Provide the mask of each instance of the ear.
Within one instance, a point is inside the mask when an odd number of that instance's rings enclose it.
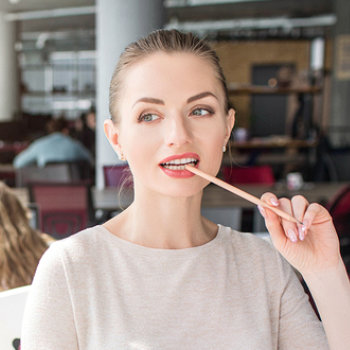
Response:
[[[230,108],[226,117],[226,130],[225,141],[225,145],[229,140],[230,136],[235,123],[235,110],[231,108],[231,110]]]
[[[120,159],[120,157],[122,153],[121,151],[121,147],[119,142],[119,138],[120,132],[111,119],[106,119],[104,122],[104,131],[107,138],[110,144],[114,150],[118,155]]]

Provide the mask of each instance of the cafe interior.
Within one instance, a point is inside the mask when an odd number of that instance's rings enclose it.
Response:
[[[90,0],[0,0],[0,180],[12,189],[30,213],[30,222],[33,227],[57,240],[67,237],[89,226],[101,223],[125,209],[133,200],[132,182],[124,177],[129,172],[127,163],[119,160],[104,136],[103,122],[108,116],[108,91],[110,79],[118,57],[127,44],[155,29],[163,28],[194,32],[200,37],[206,38],[218,54],[228,85],[230,101],[236,110],[236,123],[222,161],[219,178],[257,197],[269,190],[282,198],[302,194],[310,202],[318,202],[328,208],[338,230],[343,258],[350,271],[350,85],[350,5],[348,0],[145,0],[140,1]],[[47,122],[61,118],[66,121],[70,137],[80,140],[78,130],[90,128],[90,135],[84,146],[91,151],[93,164],[79,160],[47,162],[44,166],[34,163],[15,168],[14,159],[38,139],[47,135]],[[204,190],[202,213],[214,222],[265,237],[267,231],[262,218],[254,204],[211,183]],[[85,117],[92,113],[94,121],[90,127]]]

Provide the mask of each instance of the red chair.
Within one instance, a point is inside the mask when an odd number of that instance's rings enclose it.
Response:
[[[341,254],[350,276],[350,185],[348,185],[343,188],[331,199],[327,205],[327,209],[328,209],[333,219],[333,221],[339,237]]]
[[[231,184],[260,184],[273,185],[275,182],[275,178],[272,170],[270,166],[266,165],[261,166],[243,167],[237,167],[223,166],[222,171],[223,177],[225,181]]]
[[[77,232],[86,228],[92,224],[93,210],[90,185],[83,183],[31,183],[29,186],[30,200],[38,205],[39,213],[39,226],[40,230],[52,236],[57,239],[65,238]]]
[[[119,187],[124,186],[128,188],[132,187],[133,185],[132,177],[130,173],[130,170],[128,165],[110,165],[106,166],[103,166],[104,180],[106,188],[107,187]]]

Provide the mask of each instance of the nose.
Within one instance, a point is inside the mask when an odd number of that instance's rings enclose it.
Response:
[[[167,129],[165,132],[166,144],[170,147],[179,147],[191,142],[191,132],[188,124],[184,118],[180,115],[176,115],[168,119],[170,123],[167,123]]]

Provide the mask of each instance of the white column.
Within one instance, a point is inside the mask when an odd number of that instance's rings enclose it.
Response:
[[[13,117],[15,112],[19,110],[18,101],[18,92],[17,69],[16,56],[14,47],[15,43],[15,22],[12,22],[5,20],[5,13],[0,12],[0,121],[7,120],[11,120]]]
[[[103,121],[109,117],[108,100],[110,80],[116,64],[121,53],[128,44],[149,33],[150,31],[161,28],[163,24],[163,7],[162,0],[97,0],[96,30],[97,46],[97,94],[96,105],[97,109],[96,156],[96,185],[101,189],[104,185],[102,169],[103,165],[112,165],[118,163],[118,159],[105,137],[103,130]]]

